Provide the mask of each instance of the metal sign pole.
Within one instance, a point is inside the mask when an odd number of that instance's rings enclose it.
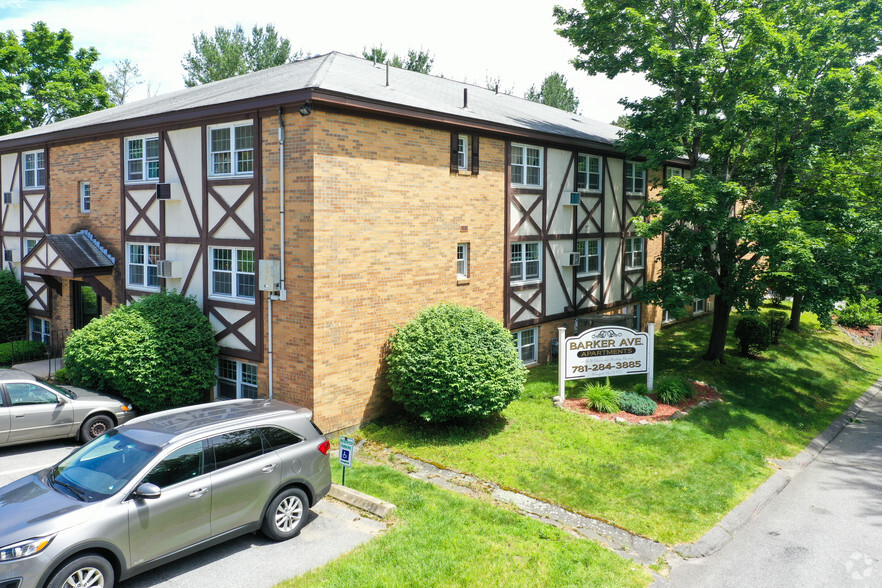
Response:
[[[647,386],[650,392],[653,392],[654,382],[654,339],[655,323],[648,323],[648,349],[647,362],[648,366],[647,377]]]

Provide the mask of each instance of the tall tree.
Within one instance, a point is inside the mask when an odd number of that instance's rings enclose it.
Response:
[[[383,49],[382,44],[368,49],[365,47],[362,52],[362,56],[366,59],[375,61],[376,63],[387,64],[399,68],[426,74],[430,74],[434,60],[429,51],[421,49],[417,50],[409,49],[405,59],[396,54],[394,54],[390,57],[387,51]]]
[[[694,168],[692,179],[672,178],[658,201],[650,202],[644,210],[650,219],[637,225],[646,237],[666,236],[662,253],[663,274],[643,290],[645,299],[673,309],[695,297],[716,296],[713,326],[704,358],[723,361],[730,309],[758,305],[765,288],[762,279],[776,269],[769,264],[802,259],[794,268],[806,263],[816,242],[793,200],[796,193],[794,169],[802,168],[808,153],[832,142],[828,132],[812,132],[825,127],[823,110],[814,108],[811,70],[822,80],[855,77],[857,66],[877,49],[882,28],[878,1],[796,0],[761,4],[748,0],[697,0],[693,1],[627,0],[613,5],[601,0],[584,0],[584,12],[554,8],[561,35],[569,39],[580,51],[573,64],[591,74],[642,73],[658,90],[658,96],[624,103],[629,112],[623,146],[629,156],[646,156],[646,168],[656,168],[669,158],[685,157]],[[776,143],[771,133],[777,133],[779,147],[771,159],[762,146]],[[804,66],[798,89],[786,81]],[[782,123],[775,132],[768,129],[772,118]],[[831,55],[825,54],[833,44],[837,50]]]
[[[6,134],[84,114],[110,106],[104,78],[94,66],[100,54],[93,48],[74,50],[72,34],[65,29],[53,33],[44,22],[37,22],[28,30],[22,31],[21,41],[12,30],[0,35],[0,134]]]
[[[118,106],[124,104],[130,93],[135,87],[143,83],[140,79],[141,75],[138,66],[127,59],[114,62],[113,71],[106,79],[106,84],[110,99],[113,104]]]
[[[300,51],[292,52],[289,40],[279,35],[272,24],[267,24],[265,28],[254,26],[248,36],[239,23],[238,24],[233,28],[216,27],[212,37],[203,32],[193,36],[193,50],[187,53],[182,62],[185,73],[184,83],[189,87],[220,80],[280,65],[299,59],[305,55]]]
[[[572,113],[578,113],[579,101],[575,94],[575,91],[567,85],[566,77],[559,73],[555,72],[546,76],[539,88],[532,86],[525,95],[526,99],[548,105]]]

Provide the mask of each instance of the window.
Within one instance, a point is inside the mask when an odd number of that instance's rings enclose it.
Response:
[[[580,255],[579,264],[577,270],[578,274],[595,274],[600,273],[600,263],[601,245],[599,239],[591,239],[589,240],[581,240],[577,242],[577,250]]]
[[[269,446],[268,450],[279,449],[297,444],[303,441],[302,438],[288,430],[277,427],[260,427],[260,432]]]
[[[462,279],[467,279],[469,276],[469,243],[459,243],[457,246],[457,278]]]
[[[458,169],[466,171],[469,169],[469,161],[468,136],[460,134],[457,141],[457,157]]]
[[[257,398],[257,365],[245,363],[219,357],[218,364],[217,398],[222,399],[251,398]]]
[[[520,358],[524,364],[533,363],[537,361],[537,346],[536,342],[537,336],[537,328],[532,328],[513,333],[514,340]]]
[[[640,168],[638,163],[627,161],[629,162],[625,162],[625,191],[627,195],[645,195],[645,171]]]
[[[602,192],[601,173],[601,158],[597,156],[579,155],[577,167],[576,178],[577,190],[592,192]]]
[[[246,124],[210,128],[209,132],[210,166],[209,174],[213,176],[252,175],[254,166],[253,139],[253,126],[250,122]]]
[[[694,298],[693,307],[693,313],[698,314],[707,312],[707,299]]]
[[[516,144],[511,144],[511,183],[514,185],[520,185],[534,187],[542,187],[543,153],[540,148]]]
[[[29,321],[30,325],[30,341],[39,341],[47,345],[50,343],[50,322],[45,319],[34,317],[30,317]]]
[[[223,296],[253,300],[255,296],[255,268],[254,251],[247,249],[221,248],[212,248],[211,253],[211,294],[217,296]]]
[[[127,248],[127,285],[134,287],[155,289],[159,289],[159,282],[157,262],[159,261],[160,251],[159,245],[129,244]]]
[[[662,323],[668,323],[673,321],[674,319],[669,310],[665,309],[663,311]]]
[[[263,443],[259,433],[256,429],[249,429],[215,436],[211,441],[214,449],[215,461],[215,466],[217,470],[254,458],[263,454]]]
[[[159,139],[155,137],[139,137],[126,139],[126,159],[127,181],[140,182],[155,181],[159,179]]]
[[[627,238],[625,241],[625,269],[638,269],[644,267],[644,251],[643,246],[644,242],[642,238],[637,237],[635,238]]]
[[[24,154],[24,185],[25,189],[34,188],[41,188],[45,186],[46,171],[45,168],[45,153],[42,151],[32,151]]]
[[[91,208],[91,191],[89,182],[80,182],[80,196],[81,212],[90,212]]]
[[[12,406],[32,405],[43,404],[58,404],[59,400],[55,394],[39,385],[27,383],[7,383],[6,387]]]
[[[512,282],[539,281],[541,271],[540,262],[540,244],[533,242],[520,242],[511,244],[510,251],[511,256],[510,267],[510,278]]]
[[[683,169],[674,167],[666,167],[666,179],[676,176],[679,177],[683,177]]]
[[[25,238],[24,242],[25,248],[25,255],[35,248],[39,240],[35,238]]]
[[[196,441],[174,451],[153,468],[141,483],[153,483],[162,489],[199,476],[205,472],[203,441]]]

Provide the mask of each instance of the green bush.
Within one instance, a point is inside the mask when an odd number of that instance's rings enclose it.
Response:
[[[839,312],[837,322],[842,326],[853,328],[864,328],[876,324],[882,324],[882,315],[879,311],[879,300],[874,297],[868,298],[862,295],[858,301],[853,301]]]
[[[767,324],[757,317],[753,316],[747,316],[742,318],[736,326],[734,333],[739,342],[739,346],[742,356],[747,357],[756,356],[762,351],[768,348],[771,342],[771,332]]]
[[[396,331],[389,339],[388,380],[395,401],[401,403],[406,410],[428,421],[442,422],[459,419],[483,418],[500,411],[522,394],[527,373],[519,357],[510,333],[500,322],[473,308],[446,303],[423,309],[411,322]]]
[[[114,392],[127,397],[137,408],[149,412],[197,403],[214,384],[218,350],[209,320],[200,310],[195,300],[172,292],[160,292],[146,297],[128,306],[119,307],[106,316],[92,321],[82,328],[71,333],[65,348],[65,371],[74,384]]]
[[[71,383],[69,374],[65,368],[60,368],[53,373],[52,379],[56,382],[60,384],[67,384]]]
[[[11,339],[24,336],[27,331],[27,307],[28,297],[24,285],[18,280],[13,272],[8,270],[0,270],[0,342],[5,342]]]
[[[787,323],[789,317],[786,312],[778,310],[770,310],[767,314],[769,321],[769,325],[771,340],[772,344],[778,344],[781,335]]]
[[[0,365],[7,366],[17,363],[39,359],[45,356],[46,351],[46,347],[42,342],[36,341],[21,340],[17,341],[12,341],[0,344]]]
[[[634,392],[623,392],[619,398],[619,405],[622,410],[628,413],[640,416],[646,416],[653,415],[657,409],[657,403],[647,397]]]
[[[586,403],[587,408],[606,413],[612,413],[621,411],[619,401],[622,393],[611,386],[608,377],[603,384],[596,382],[586,382],[582,389],[582,393],[587,402]]]
[[[681,376],[661,376],[655,383],[654,390],[655,396],[659,402],[674,406],[678,404],[686,398],[691,398],[694,394],[694,390],[688,381]]]
[[[634,385],[633,389],[634,393],[644,396],[647,396],[651,394],[651,392],[648,387],[646,383],[639,383]]]

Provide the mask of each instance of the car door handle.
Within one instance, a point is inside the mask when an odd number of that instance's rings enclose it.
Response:
[[[274,471],[278,464],[277,463],[273,463],[262,468],[261,472],[268,473]]]
[[[203,496],[208,490],[208,488],[200,488],[202,489],[195,490],[189,493],[189,497],[192,498],[199,498]]]

